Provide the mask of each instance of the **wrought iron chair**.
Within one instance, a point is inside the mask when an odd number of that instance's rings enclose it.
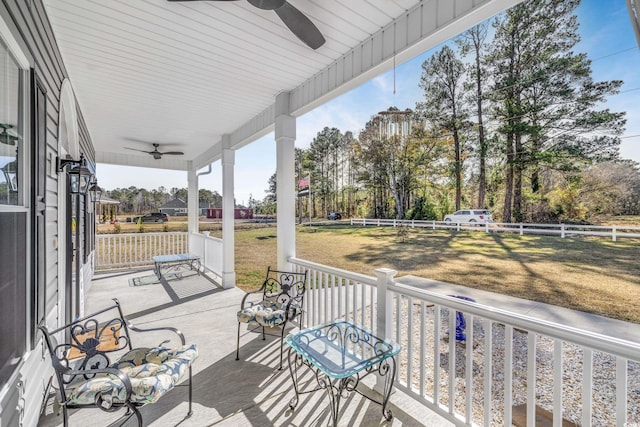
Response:
[[[127,409],[119,421],[124,422],[135,416],[139,427],[143,425],[140,407],[155,402],[178,383],[187,371],[189,376],[188,388],[189,402],[187,417],[192,414],[192,364],[198,354],[196,344],[186,345],[184,335],[175,328],[167,327],[140,329],[126,321],[118,301],[114,299],[115,304],[104,309],[51,331],[44,326],[40,327],[50,354],[58,383],[64,426],[68,426],[68,409],[95,407],[107,412]],[[175,334],[180,341],[178,347],[173,349],[165,347],[171,340],[166,340],[156,347],[133,347],[130,332],[166,331]],[[120,352],[121,356],[113,364],[109,358],[109,353]],[[64,342],[58,344],[58,338]]]
[[[307,272],[291,272],[274,270],[268,267],[266,278],[259,289],[248,293],[243,297],[240,309],[237,313],[238,325],[236,361],[239,359],[240,328],[242,323],[262,327],[262,338],[265,339],[265,327],[281,327],[280,348],[280,363],[278,369],[282,369],[284,334],[287,323],[298,317],[301,324],[303,309],[303,300],[306,287]],[[247,300],[252,295],[259,295],[261,299],[251,302]]]

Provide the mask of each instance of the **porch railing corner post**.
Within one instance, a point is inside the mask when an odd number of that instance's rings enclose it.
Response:
[[[388,289],[388,286],[394,283],[394,278],[398,271],[386,268],[380,268],[375,270],[377,281],[376,287],[377,289],[376,329],[375,334],[382,339],[387,339],[391,337],[393,326],[393,306],[391,293]],[[374,390],[384,395],[385,377],[377,376]]]

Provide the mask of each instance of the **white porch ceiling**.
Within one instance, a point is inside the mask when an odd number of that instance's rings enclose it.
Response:
[[[94,144],[97,162],[176,169],[200,167],[220,157],[223,134],[231,148],[239,148],[273,129],[275,97],[282,92],[290,93],[290,114],[299,115],[390,68],[394,53],[398,63],[422,52],[513,4],[519,0],[288,0],[291,4],[308,16],[324,35],[327,44],[314,51],[303,44],[287,29],[274,12],[257,9],[244,0],[234,2],[204,1],[177,3],[160,0],[43,0],[73,88]],[[161,161],[124,147],[152,151],[151,142],[161,143],[160,151],[183,151],[185,156],[165,156]]]

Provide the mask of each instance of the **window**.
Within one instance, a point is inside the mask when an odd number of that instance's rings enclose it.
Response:
[[[24,152],[22,129],[24,128],[22,121],[24,82],[24,72],[18,67],[17,62],[0,38],[0,172],[0,205],[17,205],[21,203],[22,179],[22,168]]]
[[[27,325],[27,292],[28,230],[29,223],[28,210],[24,204],[23,194],[28,187],[24,181],[25,177],[24,170],[27,147],[24,143],[25,135],[25,86],[28,74],[11,52],[5,40],[0,25],[0,237],[0,381],[0,386],[6,382],[17,367],[26,349]]]

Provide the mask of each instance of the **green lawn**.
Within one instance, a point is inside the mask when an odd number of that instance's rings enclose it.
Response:
[[[327,265],[373,276],[376,268],[385,267],[397,270],[399,276],[410,274],[505,294],[607,316],[613,318],[640,323],[640,241],[626,239],[613,242],[605,238],[561,238],[553,237],[410,229],[403,243],[393,227],[355,227],[334,224],[314,227],[312,233],[306,228],[297,229],[297,257]],[[254,288],[259,285],[268,265],[276,266],[276,229],[266,228],[236,230],[236,264],[238,285],[245,289]]]

